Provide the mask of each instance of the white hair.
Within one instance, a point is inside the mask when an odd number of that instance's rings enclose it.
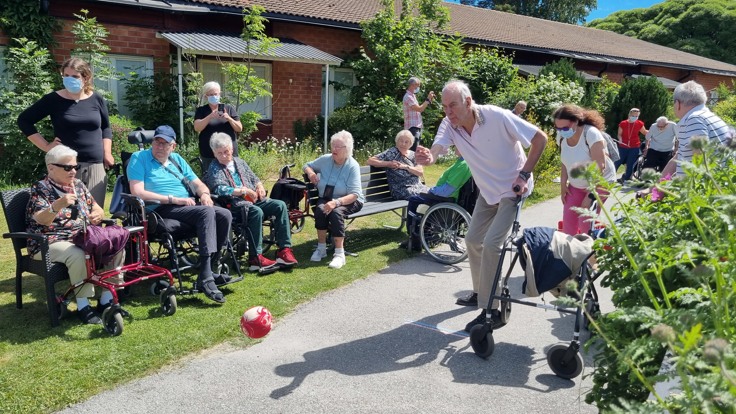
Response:
[[[219,83],[215,81],[212,81],[205,83],[202,88],[202,97],[206,102],[206,95],[211,91],[216,89],[221,91],[221,87]]]
[[[659,116],[661,117],[658,117],[655,123],[658,125],[662,123],[665,124],[669,123],[668,122],[668,118],[664,116]]]
[[[395,143],[398,144],[399,139],[403,136],[405,136],[411,139],[411,144],[413,145],[415,138],[413,134],[408,130],[402,130],[396,135],[395,139]]]
[[[467,98],[471,98],[472,101],[472,95],[468,86],[465,82],[456,79],[452,79],[445,84],[442,90],[443,95],[447,90],[454,90],[460,93],[461,100],[464,105]]]
[[[57,145],[47,152],[45,156],[45,162],[48,166],[48,164],[59,163],[62,159],[70,157],[77,158],[78,152],[64,145]]]
[[[420,85],[421,81],[418,77],[413,76],[409,78],[408,83],[408,87],[410,87],[418,83],[419,83]]]
[[[696,106],[705,104],[707,100],[707,96],[703,86],[694,81],[688,81],[677,86],[674,91],[673,96],[673,100],[678,101],[683,105],[688,106]]]
[[[212,150],[215,151],[221,148],[228,147],[232,149],[233,148],[232,141],[231,137],[227,134],[222,132],[216,132],[212,134],[209,144]]]
[[[330,137],[330,144],[336,141],[340,141],[345,144],[347,153],[349,157],[353,157],[353,151],[354,141],[351,133],[345,130],[341,130]]]

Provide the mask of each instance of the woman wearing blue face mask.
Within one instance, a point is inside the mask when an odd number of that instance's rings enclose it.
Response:
[[[238,153],[237,140],[238,134],[242,131],[243,127],[236,109],[233,105],[227,104],[222,104],[221,97],[221,88],[218,82],[211,81],[206,83],[203,87],[202,92],[202,98],[206,103],[196,109],[194,119],[194,128],[199,134],[199,146],[200,156],[203,162],[203,171],[207,171],[210,163],[214,160],[215,156],[210,145],[210,140],[213,134],[217,132],[224,133],[231,137],[233,146],[233,152],[236,157]]]
[[[17,122],[19,129],[40,149],[46,152],[60,144],[66,145],[77,152],[77,161],[80,166],[75,177],[82,181],[89,190],[97,204],[104,205],[106,190],[105,168],[111,167],[114,163],[112,152],[112,130],[109,122],[107,105],[103,97],[93,90],[93,73],[89,64],[81,58],[69,58],[62,64],[61,73],[64,89],[47,94],[19,115]],[[52,120],[54,138],[50,140],[39,132],[35,125],[47,116]]]
[[[613,163],[606,153],[606,145],[601,132],[604,128],[604,119],[596,110],[585,110],[575,105],[567,104],[559,108],[553,113],[553,117],[558,135],[558,143],[561,149],[561,197],[563,204],[562,232],[572,235],[589,232],[591,224],[588,217],[581,216],[572,208],[579,207],[586,208],[590,206],[592,200],[588,197],[589,191],[589,182],[583,178],[576,178],[570,177],[569,172],[575,167],[595,162],[607,181],[612,182],[616,179],[615,170]],[[605,202],[607,193],[599,188],[598,192]]]

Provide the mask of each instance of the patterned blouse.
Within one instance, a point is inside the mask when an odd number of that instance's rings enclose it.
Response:
[[[428,192],[429,188],[420,182],[419,177],[406,170],[398,169],[386,168],[387,179],[392,197],[397,200],[405,200],[414,195],[424,192]],[[375,156],[382,161],[397,161],[403,164],[413,167],[417,165],[415,158],[415,151],[408,150],[406,156],[401,155],[397,147],[393,147]]]
[[[88,189],[84,185],[81,180],[74,179],[73,186],[66,187],[53,182],[46,176],[45,178],[33,184],[31,188],[31,196],[27,207],[26,218],[27,231],[31,233],[44,234],[48,235],[49,245],[58,241],[71,240],[84,226],[85,219],[91,212],[94,204],[94,200]],[[42,225],[33,220],[33,215],[40,211],[48,209],[53,202],[61,197],[60,194],[68,193],[73,191],[77,193],[78,200],[76,204],[63,208],[59,211],[51,224],[47,226]],[[36,241],[28,239],[28,250],[31,257],[40,251],[40,244]],[[75,206],[81,207],[76,219],[72,219],[72,211]]]
[[[219,196],[232,196],[235,188],[240,187],[246,187],[251,190],[255,190],[260,181],[245,161],[240,158],[233,158],[233,165],[229,168],[223,165],[216,159],[211,163],[204,177],[204,182],[213,193]],[[243,202],[237,202],[238,206]]]

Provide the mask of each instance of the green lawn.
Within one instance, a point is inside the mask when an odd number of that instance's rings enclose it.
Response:
[[[316,240],[312,219],[307,219],[304,231],[293,236],[294,251],[301,265],[290,272],[278,272],[261,278],[248,272],[244,280],[225,288],[227,303],[221,306],[206,300],[203,295],[178,297],[179,308],[175,315],[168,317],[161,316],[157,297],[150,296],[147,282],[135,286],[132,295],[123,305],[132,315],[132,320],[126,319],[124,333],[118,337],[110,337],[98,326],[82,326],[73,315],[59,327],[50,329],[41,277],[29,275],[24,276],[24,309],[15,309],[14,286],[15,261],[11,243],[7,240],[0,241],[0,412],[25,413],[49,412],[86,399],[93,395],[172,364],[185,357],[219,344],[240,348],[249,346],[253,341],[244,337],[239,330],[239,317],[249,306],[262,305],[270,309],[276,321],[293,310],[298,305],[308,301],[323,292],[337,288],[376,272],[391,263],[407,258],[409,253],[396,247],[398,242],[404,239],[404,233],[394,230],[387,231],[382,225],[397,225],[399,221],[395,215],[388,213],[357,220],[350,229],[346,248],[361,254],[357,258],[349,257],[346,266],[338,271],[326,268],[327,260],[317,265],[308,261]],[[426,169],[427,182],[433,184],[446,166],[433,166]],[[538,184],[537,191],[557,194],[555,183],[546,185]],[[0,232],[8,232],[3,219]]]

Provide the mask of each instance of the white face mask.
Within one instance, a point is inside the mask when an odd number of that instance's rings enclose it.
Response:
[[[637,116],[630,116],[628,121],[632,123],[637,121],[639,117]]]

